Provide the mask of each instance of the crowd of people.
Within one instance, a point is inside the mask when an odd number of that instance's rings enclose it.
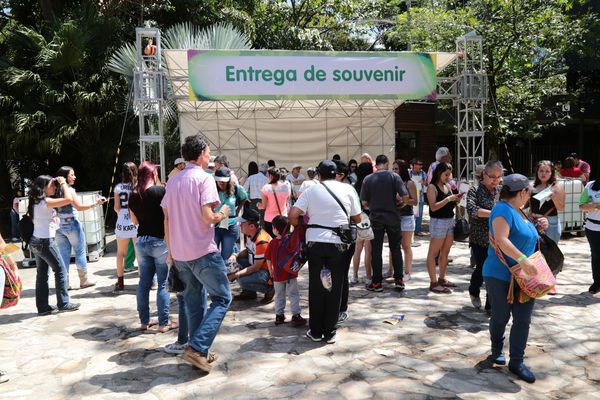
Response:
[[[132,243],[138,260],[137,310],[142,331],[156,324],[159,333],[178,328],[177,341],[166,346],[165,352],[176,354],[207,373],[218,354],[209,351],[231,302],[257,299],[260,291],[262,305],[275,301],[275,325],[286,323],[286,297],[290,300],[291,323],[297,327],[307,324],[301,309],[297,273],[282,269],[278,250],[293,232],[303,239],[308,265],[308,339],[334,344],[338,327],[350,317],[348,300],[349,286],[358,283],[361,263],[365,269],[364,285],[367,291],[383,292],[386,274],[393,277],[393,290],[402,291],[411,277],[413,236],[425,236],[423,229],[424,203],[429,204],[429,245],[426,261],[430,292],[441,295],[450,294],[457,285],[447,277],[447,268],[455,234],[456,210],[464,195],[470,226],[469,243],[473,268],[468,291],[473,307],[482,309],[481,290],[485,285],[486,296],[484,309],[490,316],[491,361],[501,365],[506,363],[503,346],[505,328],[512,314],[509,369],[529,383],[536,380],[524,363],[524,353],[535,299],[509,301],[510,266],[520,263],[529,274],[536,271],[528,257],[535,253],[540,231],[558,243],[561,233],[558,211],[565,209],[565,193],[556,176],[578,178],[586,185],[580,200],[580,209],[587,212],[586,233],[591,249],[593,283],[589,290],[592,295],[600,291],[600,180],[590,180],[589,165],[572,154],[557,173],[552,161],[540,161],[536,166],[533,186],[523,174],[506,175],[501,162],[490,160],[475,171],[476,180],[467,192],[460,192],[460,185],[454,180],[450,150],[442,147],[436,151],[436,159],[425,174],[422,160],[390,160],[383,154],[373,158],[365,152],[359,161],[345,162],[337,155],[305,170],[295,163],[289,172],[273,162],[248,164],[248,175],[238,180],[225,155],[211,157],[210,148],[201,135],[186,137],[166,185],[159,182],[157,167],[147,161],[138,166],[129,162],[122,165],[122,181],[114,188],[117,247],[117,292],[124,289],[124,274],[128,248]],[[82,288],[95,285],[87,273],[83,233],[76,213],[94,205],[80,203],[73,188],[75,173],[71,167],[62,167],[55,178],[40,175],[29,190],[29,214],[35,224],[30,246],[37,262],[36,304],[39,315],[49,315],[56,309],[48,303],[48,268],[54,271],[58,311],[76,311],[80,305],[69,301],[68,267],[72,248]],[[179,319],[171,322],[166,284],[170,268],[176,270],[186,289],[177,294]],[[158,320],[151,320],[149,298],[155,285]],[[385,236],[389,247],[389,270],[384,274],[383,255]],[[371,235],[356,237],[353,227],[366,224]],[[232,297],[230,283],[237,281],[242,292]]]

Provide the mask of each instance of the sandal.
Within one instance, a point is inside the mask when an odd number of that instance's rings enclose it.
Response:
[[[148,330],[148,328],[159,324],[158,320],[150,320],[149,323],[145,324],[141,324],[141,330],[143,331]]]
[[[444,278],[440,278],[439,277],[438,282],[441,286],[448,287],[457,287],[457,285],[452,282],[451,282]]]
[[[448,294],[453,292],[449,289],[450,288],[445,287],[438,282],[432,282],[430,285],[429,289],[431,292],[438,293],[443,293]]]
[[[171,322],[164,326],[159,326],[157,330],[160,333],[164,333],[170,331],[168,330],[176,329],[179,327],[178,323],[174,322]]]

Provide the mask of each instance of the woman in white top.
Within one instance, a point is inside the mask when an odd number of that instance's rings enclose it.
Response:
[[[55,234],[58,222],[54,208],[66,205],[71,203],[71,196],[66,184],[64,177],[51,178],[45,174],[36,178],[29,191],[28,215],[33,219],[34,229],[30,244],[31,250],[35,256],[37,268],[36,281],[36,304],[39,315],[49,315],[56,309],[48,304],[49,289],[48,282],[49,266],[54,272],[58,311],[76,311],[80,305],[75,303],[70,303],[67,289],[66,268],[55,240]],[[58,186],[63,188],[63,197],[58,199],[52,197],[55,193]]]
[[[600,179],[596,179],[588,183],[585,187],[580,197],[579,204],[579,210],[588,212],[585,227],[586,236],[590,245],[593,282],[589,289],[590,294],[595,294],[600,292]]]
[[[114,209],[118,216],[115,228],[115,234],[117,241],[117,276],[118,280],[114,287],[116,291],[124,290],[124,284],[123,280],[125,261],[130,238],[135,245],[137,234],[137,225],[133,223],[128,206],[130,197],[133,189],[137,183],[137,168],[135,164],[131,162],[125,162],[122,168],[122,179],[121,183],[117,184],[114,190]]]

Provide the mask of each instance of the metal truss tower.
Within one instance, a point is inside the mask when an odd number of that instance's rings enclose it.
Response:
[[[159,167],[161,181],[165,183],[165,168],[164,141],[163,133],[164,119],[166,84],[165,76],[161,66],[161,38],[160,31],[155,28],[136,28],[136,45],[137,63],[134,72],[134,104],[139,121],[140,145],[140,162],[149,161]]]
[[[447,78],[438,78],[438,99],[453,99],[457,112],[457,137],[455,159],[455,177],[469,180],[473,179],[473,172],[476,165],[483,164],[485,159],[484,146],[484,106],[487,101],[487,76],[483,68],[483,58],[482,37],[472,32],[458,38],[456,42],[456,50],[459,56],[455,62],[455,76]]]

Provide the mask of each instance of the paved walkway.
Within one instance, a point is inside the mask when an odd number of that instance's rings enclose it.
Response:
[[[428,293],[428,280],[424,262],[428,241],[418,240],[424,245],[414,248],[415,263],[411,280],[402,294],[393,291],[391,281],[385,284],[383,293],[366,292],[361,285],[352,285],[350,295],[350,318],[338,332],[338,343],[331,345],[310,342],[304,335],[305,329],[289,325],[275,326],[273,304],[262,306],[256,301],[233,304],[212,348],[220,355],[209,375],[203,375],[189,364],[161,351],[161,347],[176,340],[176,331],[161,334],[140,332],[136,309],[136,273],[126,275],[126,291],[118,296],[111,293],[115,277],[115,254],[113,241],[106,256],[89,266],[98,282],[96,287],[71,292],[72,301],[83,303],[80,311],[41,317],[36,315],[34,293],[35,269],[21,270],[25,290],[18,307],[0,311],[0,369],[8,371],[12,380],[0,385],[0,399],[194,399],[198,398],[241,399],[257,398],[350,399],[368,398],[413,399],[427,398],[504,399],[600,398],[600,296],[593,297],[586,292],[591,280],[589,248],[585,239],[573,237],[560,242],[566,257],[564,272],[559,275],[558,294],[538,300],[535,307],[525,360],[539,379],[533,385],[519,381],[504,367],[493,367],[485,360],[489,350],[488,317],[471,307],[467,289],[470,273],[468,244],[459,242],[452,248],[448,277],[460,285],[452,295]],[[303,312],[308,317],[306,269],[300,277]],[[405,320],[394,327],[381,321],[395,313],[405,314]],[[172,295],[171,311],[175,320],[177,311],[176,300]],[[71,282],[78,281],[72,265]]]

